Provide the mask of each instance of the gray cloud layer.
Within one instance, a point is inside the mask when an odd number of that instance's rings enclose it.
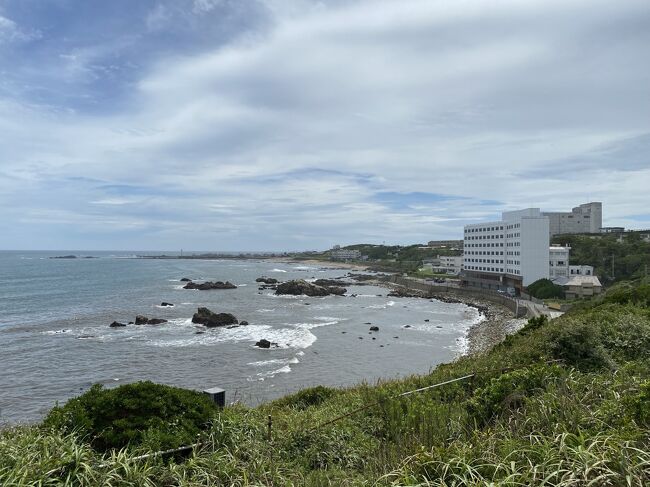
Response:
[[[650,227],[648,187],[650,180],[650,79],[650,5],[645,1],[504,1],[490,3],[465,1],[239,2],[203,1],[155,4],[142,16],[142,32],[209,28],[189,19],[201,14],[244,18],[243,7],[256,14],[255,23],[236,23],[241,31],[221,36],[196,33],[203,42],[194,50],[161,49],[151,56],[128,59],[140,68],[111,81],[110,91],[121,93],[116,102],[89,109],[85,104],[62,103],[59,95],[46,104],[9,87],[0,101],[0,200],[3,210],[1,247],[261,249],[305,248],[360,241],[406,242],[458,236],[465,221],[491,217],[502,209],[534,205],[549,209],[565,209],[589,200],[604,201],[606,223]],[[78,57],[75,74],[90,68],[102,78],[102,56],[98,53],[89,66]],[[56,60],[43,68],[60,75],[71,66]],[[25,59],[21,69],[35,68]]]

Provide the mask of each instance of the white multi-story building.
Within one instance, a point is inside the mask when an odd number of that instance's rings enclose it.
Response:
[[[541,214],[549,218],[549,233],[551,237],[556,235],[567,234],[590,233],[600,233],[602,226],[602,202],[589,202],[591,203],[582,204],[577,207],[573,208],[571,212],[545,212]]]
[[[539,279],[549,277],[549,219],[541,213],[539,207],[516,211],[504,212],[500,221],[468,225],[464,229],[464,268],[462,282],[464,286],[500,290],[512,288],[519,291],[524,287]]]
[[[594,267],[589,265],[569,265],[569,276],[579,275],[588,276],[594,276]]]
[[[569,246],[552,245],[549,249],[549,279],[553,280],[553,279],[561,277],[569,277],[569,260],[571,247]]]
[[[342,249],[338,245],[333,247],[330,251],[330,259],[335,260],[354,260],[362,258],[360,251],[355,249]]]

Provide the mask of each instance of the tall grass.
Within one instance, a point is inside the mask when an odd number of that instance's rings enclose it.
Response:
[[[255,408],[236,406],[221,410],[203,434],[201,446],[187,454],[134,460],[144,447],[98,452],[80,437],[37,425],[0,430],[0,485],[5,486],[161,486],[260,486],[385,486],[408,485],[437,486],[485,485],[522,486],[650,486],[650,350],[650,314],[644,306],[604,303],[594,308],[586,307],[553,322],[535,322],[487,354],[440,366],[430,374],[345,389],[314,388]],[[400,393],[472,373],[476,375],[471,379],[404,397],[395,397]],[[597,354],[585,347],[585,332],[598,346]],[[267,415],[273,416],[272,440],[267,438]],[[560,356],[565,359],[561,365],[545,363]]]

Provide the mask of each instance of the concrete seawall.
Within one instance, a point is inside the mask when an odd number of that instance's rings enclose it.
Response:
[[[465,296],[486,301],[503,306],[511,310],[516,318],[521,318],[526,317],[529,312],[527,306],[519,306],[517,300],[494,292],[486,291],[481,291],[465,288],[440,285],[434,285],[428,284],[419,280],[397,276],[391,276],[388,281],[412,290],[421,291],[431,295],[451,293],[460,296]]]

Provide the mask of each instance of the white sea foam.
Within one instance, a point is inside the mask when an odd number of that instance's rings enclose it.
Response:
[[[288,271],[281,269],[275,268],[270,271],[271,272],[285,273]]]
[[[160,308],[164,309],[169,308],[173,308],[176,306],[172,304],[171,306],[165,306],[159,305],[155,305],[156,308]]]
[[[290,373],[292,368],[288,365],[286,365],[278,369],[266,372],[262,372],[257,374],[257,376],[263,379],[266,378],[271,378],[280,373]]]
[[[293,269],[303,271],[312,270],[316,270],[317,268],[318,267],[306,266],[294,266]]]
[[[396,304],[394,300],[393,302],[392,300],[386,303],[386,305],[390,307],[394,306]]]
[[[248,284],[238,284],[237,287],[244,287],[248,286]]]
[[[291,364],[295,364],[299,363],[298,358],[294,357],[295,358],[279,359],[273,359],[261,361],[251,362],[246,365],[250,365],[260,367],[270,365],[280,364],[284,365]]]
[[[180,338],[175,337],[170,339],[158,336],[149,342],[152,346],[165,347],[181,347],[207,345],[213,345],[226,342],[248,342],[252,344],[261,339],[265,339],[277,344],[278,348],[286,349],[291,348],[303,349],[310,347],[318,338],[307,329],[302,327],[282,328],[274,328],[268,325],[250,325],[232,328],[223,327],[208,329],[203,333]],[[191,323],[191,320],[184,320],[180,325]]]
[[[47,335],[55,335],[71,333],[73,331],[70,329],[63,329],[59,330],[54,330],[46,331],[42,332],[42,334]]]
[[[277,311],[274,309],[269,309],[263,308],[262,309],[258,309],[257,312],[262,313],[269,313]]]

